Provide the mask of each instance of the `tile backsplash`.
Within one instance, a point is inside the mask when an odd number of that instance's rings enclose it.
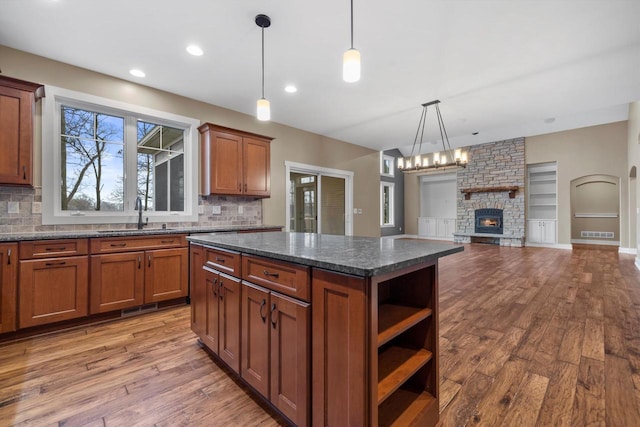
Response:
[[[26,233],[48,231],[67,231],[135,228],[135,224],[103,224],[55,225],[43,225],[41,212],[42,204],[42,187],[28,188],[4,186],[0,186],[0,233]],[[260,199],[237,197],[215,196],[198,196],[199,213],[197,222],[182,222],[166,223],[167,227],[208,226],[227,226],[262,225],[262,203]],[[160,224],[150,224],[150,228],[160,228]]]

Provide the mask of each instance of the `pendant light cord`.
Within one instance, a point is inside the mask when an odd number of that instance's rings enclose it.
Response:
[[[353,40],[354,36],[353,38],[354,31],[353,26],[354,28],[353,21],[353,0],[351,0],[351,48],[352,50],[354,45]]]
[[[264,25],[262,28],[262,97],[264,100]]]

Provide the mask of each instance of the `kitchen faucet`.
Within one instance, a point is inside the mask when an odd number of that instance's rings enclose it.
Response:
[[[145,223],[143,223],[142,218],[142,201],[141,197],[137,196],[135,203],[135,208],[138,212],[138,218],[137,229],[139,230],[143,229],[144,226],[148,224],[148,218],[147,218]]]

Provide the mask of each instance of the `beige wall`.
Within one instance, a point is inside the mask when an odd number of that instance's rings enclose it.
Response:
[[[572,180],[584,176],[597,174],[612,175],[620,178],[620,225],[621,247],[629,247],[628,186],[629,182],[627,164],[627,121],[589,127],[525,138],[525,148],[526,164],[549,162],[557,161],[558,209],[558,244],[570,244],[571,232],[570,184]]]
[[[379,236],[379,152],[271,122],[259,122],[255,117],[136,84],[5,47],[0,45],[0,55],[3,75],[77,91],[195,118],[203,122],[208,122],[274,137],[271,147],[271,198],[263,201],[263,220],[264,224],[285,225],[285,160],[319,166],[354,171],[354,206],[363,210],[363,215],[354,215],[354,235]],[[36,186],[41,186],[41,127],[38,119],[36,129],[34,164]]]

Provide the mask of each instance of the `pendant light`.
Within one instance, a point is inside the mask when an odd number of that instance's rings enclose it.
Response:
[[[351,47],[343,54],[343,80],[350,83],[360,81],[361,65],[360,52],[353,47],[353,0],[351,0]]]
[[[261,121],[270,121],[270,104],[268,100],[264,97],[264,29],[269,27],[271,24],[270,18],[266,15],[260,14],[255,17],[255,23],[261,28],[262,34],[262,61],[261,65],[262,73],[262,94],[261,98],[257,102],[257,119]]]

